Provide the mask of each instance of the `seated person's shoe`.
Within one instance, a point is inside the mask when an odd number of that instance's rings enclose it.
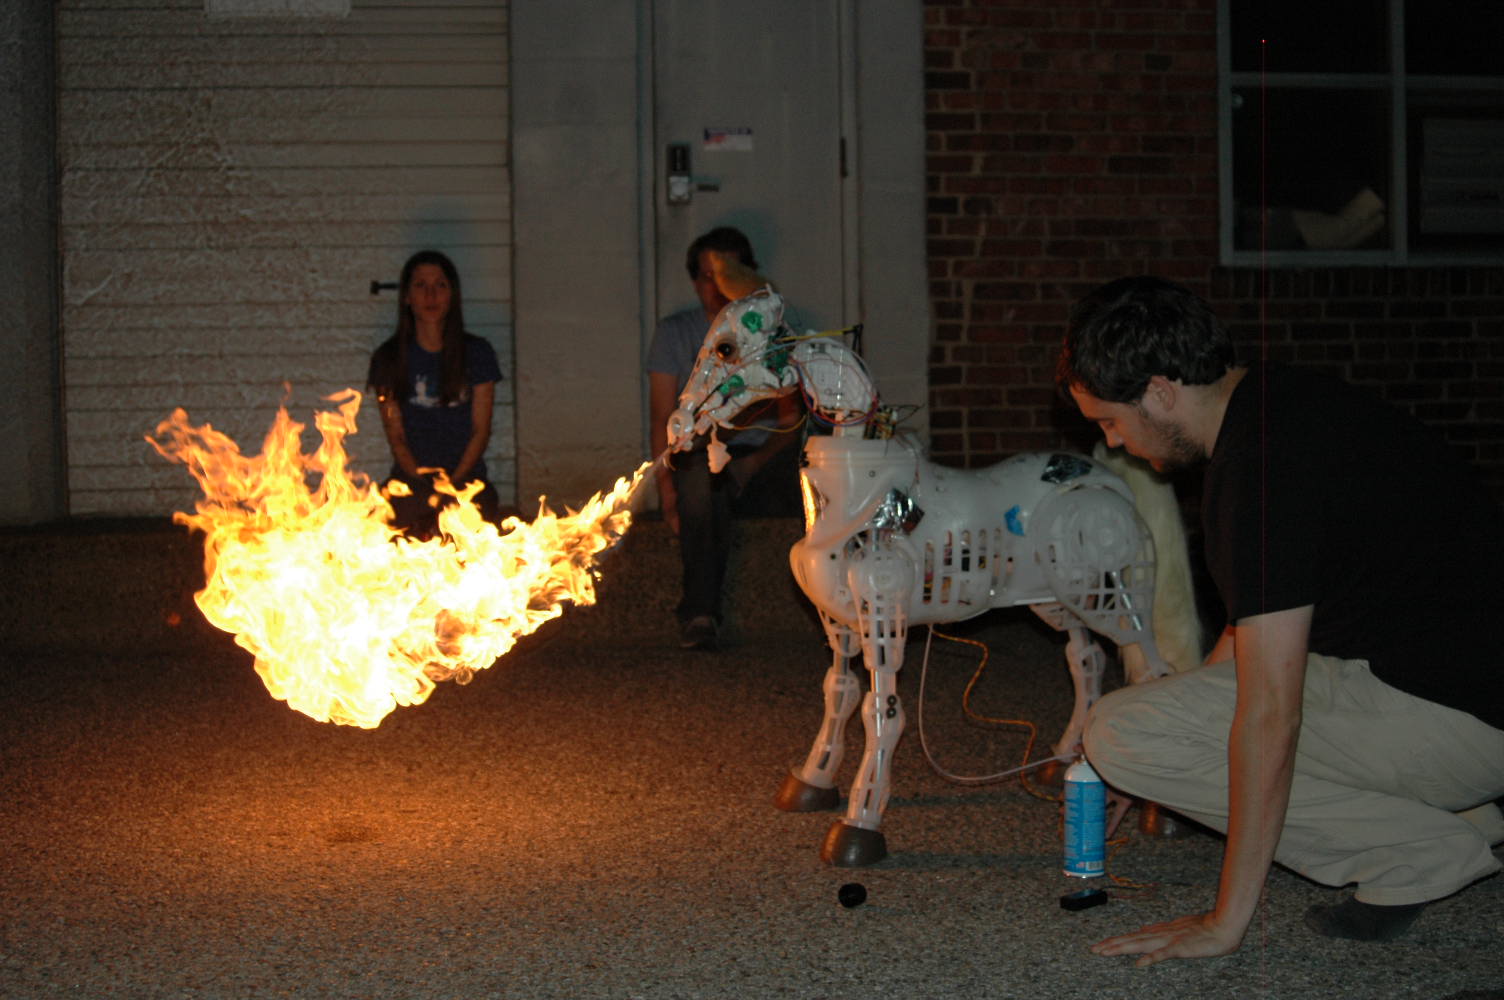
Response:
[[[708,615],[702,615],[692,618],[684,624],[681,630],[681,646],[686,649],[696,649],[713,650],[717,648],[718,633],[717,624],[714,618]]]

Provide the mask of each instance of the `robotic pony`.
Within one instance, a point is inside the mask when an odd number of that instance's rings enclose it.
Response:
[[[801,390],[811,412],[833,432],[806,440],[801,480],[807,532],[789,553],[794,577],[818,612],[834,656],[824,680],[825,718],[805,762],[786,777],[774,803],[789,812],[836,808],[846,724],[860,701],[866,748],[843,815],[831,828],[820,851],[826,863],[860,867],[888,854],[880,823],[890,794],[890,765],[906,720],[896,687],[909,625],[961,621],[997,607],[1026,605],[1069,637],[1066,652],[1075,691],[1074,711],[1055,749],[1061,760],[1078,748],[1087,710],[1099,695],[1107,655],[1091,635],[1098,632],[1124,649],[1125,673],[1135,682],[1170,672],[1151,625],[1155,597],[1156,547],[1128,485],[1099,461],[1068,453],[1021,454],[990,468],[959,471],[930,463],[911,440],[892,435],[881,418],[878,394],[858,355],[838,335],[798,334],[783,323],[781,297],[767,288],[725,306],[708,334],[668,427],[671,451],[685,450],[707,432],[713,469],[726,460],[716,434],[750,403]],[[1185,579],[1183,593],[1189,595],[1188,566],[1172,492],[1144,477]],[[1174,662],[1190,665],[1197,642],[1172,636]],[[865,698],[853,665],[859,653],[871,677]]]

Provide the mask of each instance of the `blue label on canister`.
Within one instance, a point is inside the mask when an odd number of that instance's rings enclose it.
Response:
[[[1097,877],[1105,874],[1106,786],[1085,761],[1079,761],[1066,771],[1064,785],[1064,874],[1076,877]]]

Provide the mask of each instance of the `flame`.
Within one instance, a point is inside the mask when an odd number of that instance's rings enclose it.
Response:
[[[310,456],[301,450],[302,426],[280,409],[259,456],[245,457],[234,440],[206,424],[194,427],[180,407],[147,440],[166,458],[186,465],[205,493],[192,514],[175,513],[174,521],[204,533],[206,585],[194,598],[207,619],[255,655],[255,668],[274,697],[317,720],[374,729],[396,706],[422,704],[441,680],[464,683],[546,622],[562,614],[562,603],[594,604],[595,559],[631,526],[627,504],[649,465],[562,517],[551,512],[540,497],[540,512],[531,524],[513,516],[498,527],[484,521],[472,500],[480,484],[456,490],[442,480],[437,488],[458,499],[439,514],[440,535],[430,540],[409,539],[391,525],[391,507],[368,476],[348,470],[344,439],[355,432],[361,393],[350,388],[327,398],[339,408],[314,415],[323,442]]]

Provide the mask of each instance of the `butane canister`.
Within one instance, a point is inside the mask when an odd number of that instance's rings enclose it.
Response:
[[[1106,786],[1083,756],[1071,765],[1064,774],[1064,873],[1069,876],[1087,878],[1105,875]]]

